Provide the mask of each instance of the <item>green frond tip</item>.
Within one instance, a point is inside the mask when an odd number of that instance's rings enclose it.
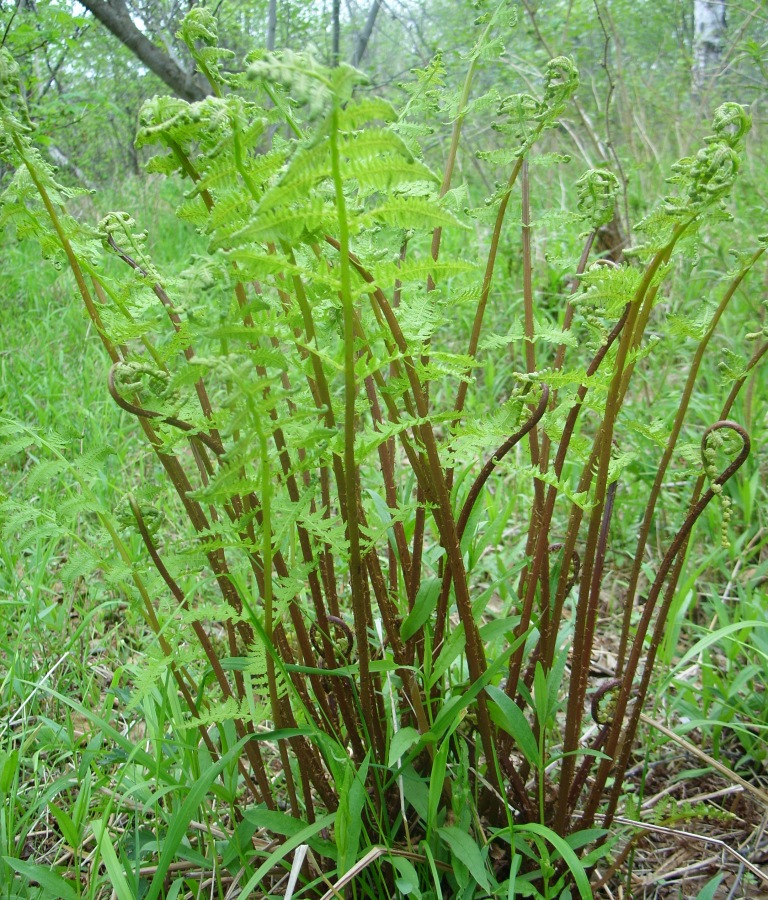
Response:
[[[369,82],[363,73],[344,63],[332,69],[325,67],[309,54],[299,54],[286,50],[281,52],[261,55],[249,54],[245,61],[247,65],[246,76],[249,80],[262,80],[279,85],[288,92],[292,100],[307,107],[310,115],[317,114],[329,105],[333,96],[342,105],[351,98],[355,86]]]
[[[619,186],[618,180],[613,173],[605,169],[590,169],[581,176],[576,183],[578,195],[578,210],[586,218],[593,229],[608,223],[613,217],[616,194]]]
[[[215,84],[226,81],[220,70],[220,60],[234,58],[235,54],[230,50],[218,46],[218,24],[212,13],[207,9],[200,7],[195,7],[186,15],[176,36],[184,42],[203,73],[213,86],[216,93],[218,93]]]
[[[30,118],[21,84],[20,68],[11,54],[4,48],[0,47],[0,152],[4,158],[13,158],[16,151],[10,135],[14,134],[23,139],[37,128]]]
[[[218,39],[218,24],[214,16],[209,9],[202,7],[195,7],[186,14],[178,31],[175,36],[184,42],[193,53],[198,42],[202,43],[208,46],[216,46]]]
[[[14,94],[18,92],[20,73],[20,68],[11,54],[6,48],[0,48],[0,100],[4,101],[8,99]]]
[[[736,102],[725,102],[715,111],[712,124],[714,135],[704,139],[708,142],[722,141],[735,149],[740,149],[743,145],[744,140],[752,127],[752,120],[744,107]]]
[[[508,116],[513,125],[522,126],[538,120],[542,109],[542,104],[529,93],[517,93],[506,97],[501,102],[499,110],[501,114]]]
[[[558,115],[565,105],[575,93],[579,86],[579,72],[573,60],[567,57],[561,56],[551,59],[547,66],[544,97],[543,102],[548,114],[552,116]]]
[[[190,104],[180,98],[156,95],[143,103],[139,112],[139,129],[134,143],[137,148],[157,142],[161,135],[190,122]]]

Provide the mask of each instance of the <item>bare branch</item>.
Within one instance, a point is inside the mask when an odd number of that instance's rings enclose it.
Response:
[[[181,98],[190,101],[202,100],[209,92],[194,75],[185,71],[165,52],[145,36],[135,25],[123,0],[82,0],[82,4],[145,65]]]
[[[358,35],[355,49],[352,60],[352,66],[359,66],[360,63],[365,53],[374,28],[376,19],[381,6],[381,0],[373,0],[363,29]]]

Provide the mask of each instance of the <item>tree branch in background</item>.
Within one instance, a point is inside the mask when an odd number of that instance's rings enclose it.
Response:
[[[277,0],[269,0],[267,30],[267,39],[266,48],[268,52],[273,52],[275,48],[277,16]]]
[[[333,0],[332,13],[332,66],[338,66],[340,59],[340,0]]]
[[[146,37],[135,25],[123,0],[112,0],[108,3],[103,0],[81,0],[82,4],[145,65],[167,85],[178,96],[190,102],[203,99],[209,92],[193,74],[187,72],[171,59],[169,55]]]
[[[86,187],[90,190],[94,190],[96,186],[68,155],[67,156],[57,145],[49,144],[46,149],[51,161],[57,166],[67,171],[76,178],[78,182]]]
[[[375,25],[376,18],[381,7],[381,0],[373,0],[363,29],[358,34],[354,53],[352,59],[352,65],[357,67],[364,56]]]

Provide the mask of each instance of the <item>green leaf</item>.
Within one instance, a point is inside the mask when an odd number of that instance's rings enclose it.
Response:
[[[720,873],[712,878],[701,890],[696,896],[696,900],[714,900],[718,888],[725,874]]]
[[[302,819],[298,819],[289,814],[264,808],[246,810],[243,815],[245,821],[257,828],[264,828],[273,833],[287,837],[293,837],[299,834],[308,827],[308,823]],[[327,859],[336,859],[337,849],[334,843],[318,838],[311,838],[306,841],[311,847]]]
[[[80,833],[89,807],[91,796],[91,772],[87,771],[81,783],[77,798],[72,809],[72,821],[79,834]]]
[[[351,761],[347,767],[344,783],[339,793],[339,806],[337,811],[335,835],[338,848],[338,874],[343,875],[352,867],[357,857],[363,822],[362,813],[366,800],[366,780],[370,759],[370,750],[357,771]]]
[[[560,854],[570,870],[580,894],[583,900],[593,900],[593,895],[590,887],[589,880],[583,866],[574,852],[567,842],[553,831],[545,826],[537,823],[524,823],[516,826],[516,832],[521,835],[526,833],[546,839]]]
[[[67,843],[73,850],[78,851],[80,844],[80,834],[78,829],[70,816],[62,809],[50,801],[47,806],[55,819],[64,838]]]
[[[399,876],[395,881],[395,885],[402,894],[407,895],[413,894],[416,900],[421,900],[421,893],[419,889],[419,882],[418,875],[415,868],[410,861],[402,857],[394,856],[390,858],[393,866],[397,871]]]
[[[0,752],[0,794],[8,794],[14,781],[18,767],[19,757],[19,752],[17,748],[9,752]]]
[[[257,887],[265,876],[286,856],[300,845],[306,843],[323,829],[331,827],[336,817],[336,812],[321,817],[287,840],[274,851],[257,870],[242,889],[241,896],[246,897]]]
[[[423,778],[416,773],[412,765],[408,764],[401,772],[405,800],[426,823],[429,819],[429,778]]]
[[[417,229],[458,226],[463,228],[467,227],[451,213],[434,202],[425,199],[412,197],[394,197],[376,207],[359,218],[360,223],[365,227],[369,227],[380,222],[389,225],[402,228],[413,228]]]
[[[391,768],[400,760],[401,756],[420,740],[421,735],[416,728],[406,726],[395,733],[390,744],[388,759],[388,766]]]
[[[188,790],[185,785],[186,796],[181,807],[171,820],[171,824],[163,843],[163,849],[153,878],[144,900],[156,900],[162,890],[168,870],[185,835],[189,824],[210,789],[211,785],[225,767],[236,760],[245,743],[252,738],[247,734],[213,765],[200,776]]]
[[[437,826],[437,816],[445,778],[449,745],[449,740],[445,739],[434,757],[429,785],[427,828],[427,840],[432,832]]]
[[[48,866],[39,866],[6,856],[4,860],[13,869],[29,881],[37,882],[45,891],[45,896],[54,900],[78,900],[78,895],[73,885],[54,872]]]
[[[461,622],[458,627],[451,630],[446,640],[434,665],[429,681],[430,688],[439,680],[448,669],[455,659],[463,652],[466,642],[464,626]]]
[[[544,672],[543,666],[537,660],[534,676],[534,691],[533,695],[537,718],[543,728],[548,725],[550,712],[549,699],[550,701],[547,679]]]
[[[453,826],[446,826],[438,829],[438,833],[449,847],[453,855],[465,865],[474,879],[486,892],[490,893],[491,889],[482,852],[473,838],[468,834]]]
[[[759,620],[747,620],[732,623],[708,634],[689,649],[684,655],[674,669],[680,671],[694,658],[698,656],[705,650],[712,645],[717,643],[723,638],[737,632],[760,628],[768,628],[768,622]]]
[[[537,769],[541,767],[541,762],[537,744],[534,734],[528,721],[520,708],[504,691],[493,685],[488,685],[485,690],[492,700],[492,704],[489,708],[489,714],[496,725],[512,737],[530,765]]]
[[[432,577],[423,580],[420,586],[411,611],[401,626],[401,637],[405,642],[415,635],[427,621],[435,608],[440,591],[441,583],[440,579]]]
[[[465,693],[451,698],[441,709],[429,731],[421,738],[426,742],[437,742],[446,731],[455,729],[461,720],[460,712],[467,707],[489,683],[506,664],[512,653],[527,639],[529,630],[523,635],[519,636],[488,668],[478,680],[473,683]]]
[[[91,823],[91,829],[97,841],[97,847],[101,854],[101,858],[107,870],[107,874],[119,900],[134,900],[136,894],[129,885],[124,871],[117,858],[108,830],[106,821],[102,819]]]

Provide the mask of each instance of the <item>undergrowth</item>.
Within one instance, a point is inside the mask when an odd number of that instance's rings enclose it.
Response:
[[[38,687],[86,719],[88,744],[75,776],[49,790],[45,804],[72,853],[59,870],[31,862],[11,833],[32,831],[8,803],[0,821],[6,883],[16,874],[62,896],[97,896],[101,878],[66,880],[63,872],[104,871],[119,897],[176,897],[189,886],[179,865],[190,861],[221,889],[238,879],[243,891],[326,897],[345,889],[360,897],[591,896],[590,876],[611,854],[617,815],[657,657],[671,665],[687,547],[695,524],[716,499],[724,534],[733,533],[728,482],[749,457],[750,435],[730,417],[739,393],[768,348],[760,328],[749,359],[730,355],[725,398],[716,384],[697,394],[702,362],[737,290],[764,253],[766,240],[750,234],[692,309],[672,315],[665,301],[669,279],[730,218],[724,204],[739,172],[751,120],[741,105],[721,105],[699,150],[672,167],[672,190],[635,229],[637,243],[616,261],[598,256],[599,234],[613,220],[618,179],[606,169],[589,170],[574,182],[578,207],[560,220],[567,275],[540,306],[534,293],[530,162],[558,165],[561,159],[536,151],[578,89],[578,73],[569,58],[550,61],[540,95],[471,98],[474,71],[514,22],[505,4],[482,20],[461,95],[444,97],[441,61],[416,74],[403,109],[357,91],[363,76],[347,65],[327,70],[308,55],[252,53],[234,75],[207,10],[193,9],[180,32],[212,91],[201,103],[156,96],[142,110],[137,146],[160,148],[147,168],[186,186],[177,214],[196,233],[186,265],[158,265],[134,217],[113,211],[93,227],[67,210],[87,207],[82,192],[63,186],[37,150],[11,56],[1,50],[2,153],[16,173],[3,194],[0,224],[37,241],[54,267],[69,266],[90,323],[109,355],[108,394],[136,426],[116,468],[108,414],[100,443],[90,454],[72,454],[76,438],[2,416],[3,460],[24,473],[2,505],[3,537],[20,551],[53,536],[70,541],[60,577],[67,584],[101,583],[138,609],[156,637],[153,651],[126,695],[117,677],[90,702]],[[507,175],[481,208],[465,208],[465,192],[452,186],[464,118],[474,109],[492,110],[500,142],[485,155]],[[670,341],[692,341],[668,421],[640,391],[653,369],[661,327]],[[497,314],[487,326],[503,229],[515,232],[510,207],[520,214],[520,320]],[[596,680],[591,657],[600,640],[601,606],[616,583],[607,559],[618,530],[627,556],[617,651]],[[453,128],[444,169],[434,172],[419,149],[437,98],[452,105]],[[114,742],[119,775],[106,805],[91,818],[92,762],[106,739]],[[5,728],[0,791],[11,797],[30,732],[15,740]],[[642,484],[644,509],[615,512],[623,483]],[[60,753],[75,753],[80,736],[41,718]],[[120,731],[105,697],[116,697],[144,732]],[[204,802],[216,811],[216,824],[194,824]],[[664,493],[671,473],[685,488],[671,503]],[[753,757],[761,752],[748,728],[740,738]],[[101,537],[84,540],[77,527],[84,518]],[[152,828],[142,825],[141,808],[153,810]],[[735,648],[739,631],[721,619]],[[65,473],[69,489],[49,487]],[[712,707],[723,727],[733,719]]]

